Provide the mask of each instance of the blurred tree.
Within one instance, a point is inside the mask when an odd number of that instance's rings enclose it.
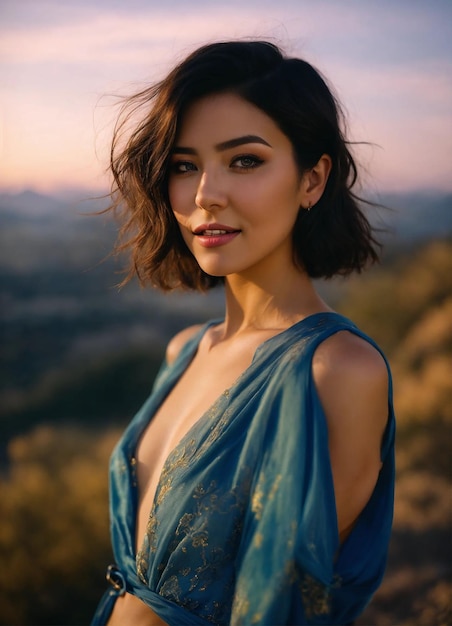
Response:
[[[422,247],[398,257],[390,264],[375,268],[364,274],[351,277],[346,283],[338,308],[352,319],[375,339],[389,355],[393,355],[397,347],[416,323],[433,307],[441,306],[452,292],[452,241],[445,239],[430,242]]]
[[[40,423],[64,423],[70,420],[82,425],[124,424],[142,404],[151,391],[152,385],[162,359],[162,354],[146,350],[133,349],[120,351],[111,355],[104,355],[81,366],[51,372],[43,376],[35,390],[26,394],[17,395],[0,409],[0,440],[7,441],[10,437],[25,431]]]
[[[452,242],[447,240],[434,241],[389,265],[350,280],[339,308],[378,341],[390,358],[394,381],[394,397],[397,420],[397,476],[394,527],[387,573],[382,586],[370,606],[357,623],[362,626],[370,624],[398,624],[402,626],[447,626],[452,623],[451,544],[452,510],[450,496],[451,469],[452,371]]]
[[[10,467],[7,477],[1,480],[0,508],[2,523],[0,529],[0,548],[2,567],[0,571],[0,623],[14,625],[87,624],[104,587],[104,573],[106,565],[112,560],[109,542],[107,479],[108,457],[119,432],[111,431],[104,434],[67,427],[58,428],[40,427],[27,435],[14,439],[9,445]]]

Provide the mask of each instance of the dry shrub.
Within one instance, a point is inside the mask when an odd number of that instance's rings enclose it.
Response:
[[[10,460],[8,473],[0,481],[1,494],[0,505],[2,521],[0,529],[0,549],[2,556],[2,567],[0,571],[0,622],[6,624],[66,624],[89,623],[90,613],[102,590],[103,582],[102,572],[110,560],[108,505],[108,481],[107,476],[108,458],[119,433],[113,431],[102,434],[73,428],[39,427],[30,433],[12,440],[8,449]]]

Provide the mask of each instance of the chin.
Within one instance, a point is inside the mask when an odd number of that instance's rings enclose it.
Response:
[[[200,262],[199,259],[196,259],[199,267],[204,273],[210,276],[218,278],[222,278],[229,274],[234,272],[228,271],[230,269],[226,267],[225,268],[224,264],[220,264],[213,262]]]
[[[214,269],[209,268],[205,268],[201,266],[200,265],[200,269],[206,274],[213,277],[219,278],[223,278],[225,277],[225,273],[219,270],[218,271]]]

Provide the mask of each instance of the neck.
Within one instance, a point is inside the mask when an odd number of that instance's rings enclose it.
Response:
[[[226,309],[224,334],[227,336],[252,329],[256,330],[285,329],[307,316],[317,312],[330,310],[317,293],[310,278],[304,271],[292,266],[282,277],[279,272],[265,271],[259,276],[233,275],[226,277],[225,285]]]

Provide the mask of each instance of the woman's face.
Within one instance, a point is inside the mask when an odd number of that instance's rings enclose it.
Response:
[[[173,152],[169,184],[169,195],[171,206],[186,244],[203,270],[212,276],[227,276],[235,273],[250,276],[257,272],[281,267],[281,271],[293,264],[292,245],[292,231],[302,200],[302,178],[295,162],[291,143],[269,116],[237,95],[225,93],[205,97],[189,107],[183,119]]]

